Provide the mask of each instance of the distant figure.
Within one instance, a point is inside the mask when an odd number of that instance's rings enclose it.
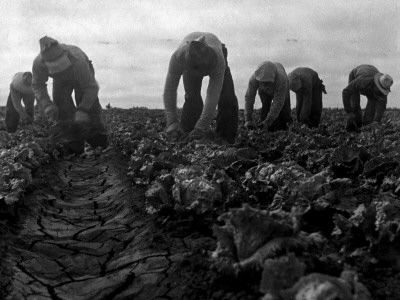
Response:
[[[216,133],[217,137],[229,143],[234,143],[237,132],[238,122],[238,102],[235,94],[233,82],[227,60],[227,49],[214,34],[203,32],[193,32],[186,36],[178,48],[171,56],[163,96],[167,122],[167,134],[174,139],[178,138],[183,132],[189,132],[188,140],[202,139],[210,132],[210,125],[213,119],[218,104],[218,112],[216,122]],[[185,94],[185,98],[180,123],[177,114],[177,89],[182,75]],[[201,94],[202,80],[204,76],[209,76],[209,82],[204,106]]]
[[[292,122],[291,114],[289,82],[286,72],[282,64],[275,62],[265,61],[257,67],[254,73],[250,78],[245,96],[245,127],[248,129],[254,129],[254,124],[252,116],[253,112],[255,99],[257,90],[262,103],[261,114],[258,126],[262,126],[265,130],[272,131],[283,130],[287,129],[288,124]]]
[[[33,72],[32,87],[35,95],[38,101],[45,109],[45,113],[48,118],[56,123],[52,128],[50,133],[54,141],[63,144],[66,151],[80,153],[84,152],[84,144],[85,140],[94,148],[99,146],[103,147],[107,147],[108,143],[107,133],[101,118],[101,106],[99,102],[98,95],[99,87],[95,79],[94,69],[91,62],[86,55],[80,48],[70,45],[62,44],[50,37],[46,36],[40,39],[40,53],[35,59],[33,63]],[[51,101],[48,93],[46,84],[49,77],[53,77],[53,102]],[[74,103],[72,97],[72,91],[74,91],[76,106]]]
[[[387,96],[393,83],[393,78],[389,75],[380,73],[377,68],[371,65],[360,65],[352,70],[349,75],[349,83],[347,87],[343,89],[342,95],[344,108],[348,116],[347,127],[345,128],[349,131],[357,131],[361,126],[373,123],[379,124],[385,112],[387,103]],[[367,98],[367,103],[363,117],[360,105],[360,95],[365,95]]]
[[[322,93],[326,94],[325,86],[320,78],[319,79],[318,73],[310,68],[304,67],[300,67],[293,70],[288,76],[290,90],[296,93],[296,110],[297,120],[311,128],[319,126],[323,107],[322,100]]]
[[[10,91],[7,102],[6,107],[6,114],[5,118],[6,128],[8,132],[12,133],[16,131],[21,120],[27,124],[31,124],[34,119],[34,105],[35,97],[33,91],[31,87],[32,79],[32,72],[18,72],[13,76],[12,81],[10,87]],[[24,104],[23,107],[21,103],[21,99]]]

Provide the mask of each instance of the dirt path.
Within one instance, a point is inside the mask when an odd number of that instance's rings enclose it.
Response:
[[[7,254],[3,259],[2,277],[9,278],[3,289],[8,299],[176,299],[183,297],[182,284],[171,279],[177,264],[181,263],[188,250],[183,239],[166,239],[154,226],[151,217],[142,212],[140,205],[144,200],[142,194],[127,181],[123,164],[116,159],[115,152],[98,158],[73,158],[67,161],[60,161],[42,170],[38,175],[42,184],[26,197],[25,203],[26,207],[21,211],[20,229]]]

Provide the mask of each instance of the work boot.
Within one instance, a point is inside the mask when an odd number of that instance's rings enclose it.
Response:
[[[50,127],[49,134],[50,138],[53,142],[62,146],[61,152],[65,155],[74,154],[82,154],[84,151],[84,139],[82,135],[80,126],[77,125],[70,122],[60,122]]]
[[[97,148],[98,147],[107,148],[108,144],[109,144],[108,139],[108,135],[105,133],[97,133],[86,139],[87,141],[93,149]]]
[[[72,141],[67,143],[61,144],[62,146],[61,153],[65,156],[72,154],[80,155],[81,154],[84,152],[84,145],[85,145],[84,141]]]
[[[98,147],[106,148],[109,144],[107,131],[105,127],[101,121],[97,121],[99,122],[94,122],[88,126],[85,130],[84,136],[86,141],[90,144],[90,146],[94,149]]]

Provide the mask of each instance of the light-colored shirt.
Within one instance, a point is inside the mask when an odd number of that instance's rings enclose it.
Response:
[[[23,82],[23,78],[24,72],[18,72],[13,76],[12,81],[10,85],[10,92],[11,100],[15,109],[19,115],[25,114],[25,110],[21,103],[21,99],[24,97],[33,97],[33,91],[31,87],[30,86],[26,86]]]
[[[217,56],[217,62],[216,66],[211,72],[209,76],[210,78],[203,110],[200,117],[195,126],[197,128],[204,131],[208,130],[215,112],[220,96],[222,88],[226,66],[224,56],[222,50],[222,43],[214,34],[205,32],[193,32],[185,37],[179,47],[172,55],[170,61],[164,89],[163,97],[168,126],[174,123],[178,122],[177,109],[177,90],[181,76],[187,69],[185,58],[185,54],[188,46],[187,42],[192,41],[202,36],[205,37],[205,43],[210,46]]]
[[[263,79],[266,79],[262,81],[270,80],[274,82],[274,86],[273,99],[270,109],[266,118],[266,121],[269,126],[277,119],[281,111],[284,106],[287,95],[289,92],[289,84],[287,75],[285,70],[282,64],[276,62],[272,63],[276,68],[271,69],[271,62],[266,61],[260,64],[257,68],[253,75],[250,77],[247,90],[245,96],[245,121],[252,121],[252,116],[254,108],[255,98],[260,85],[260,81],[256,80],[257,74],[262,74]]]
[[[24,72],[18,72],[13,76],[11,84],[16,90],[24,94],[33,94],[33,91],[31,86],[28,86],[24,84],[23,79]]]
[[[88,112],[97,99],[98,95],[99,87],[96,81],[88,58],[84,52],[78,47],[70,45],[60,44],[67,52],[73,68],[73,77],[72,79],[77,81],[83,93],[82,100],[78,108]],[[49,77],[53,77],[49,73],[41,54],[39,54],[35,59],[33,63],[32,74],[33,74],[32,81],[32,88],[38,102],[45,108],[52,103],[47,90],[47,82]]]

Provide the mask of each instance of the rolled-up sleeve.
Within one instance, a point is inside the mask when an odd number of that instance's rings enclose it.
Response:
[[[33,62],[32,73],[32,89],[37,100],[44,109],[49,105],[53,103],[52,102],[48,93],[47,87],[47,83],[49,76],[48,70],[44,64],[38,56]]]
[[[302,83],[303,87],[303,93],[302,91],[303,97],[303,102],[299,118],[301,122],[307,122],[311,115],[312,103],[313,99],[312,98],[312,85],[311,78],[305,78]]]
[[[376,101],[376,110],[374,120],[375,121],[380,123],[381,121],[387,106],[387,97],[385,96],[381,98],[378,98]]]
[[[11,100],[15,109],[18,113],[20,115],[24,113],[24,109],[21,103],[21,101],[22,97],[20,92],[15,89],[11,84],[10,86],[10,92]]]
[[[163,99],[167,121],[167,127],[174,123],[178,122],[177,109],[177,91],[180,79],[182,75],[183,70],[179,63],[177,59],[177,51],[171,57],[168,69],[168,71],[165,83],[163,95]]]
[[[254,108],[255,99],[257,91],[259,87],[259,84],[254,75],[250,78],[248,85],[245,95],[245,121],[252,121],[252,116]]]
[[[356,93],[359,93],[361,89],[362,90],[366,88],[366,87],[369,82],[361,79],[355,79],[349,83],[347,87],[343,89],[342,94],[342,98],[345,111],[348,113],[352,112],[351,96]]]
[[[266,119],[268,126],[271,126],[273,122],[277,119],[285,103],[286,97],[289,91],[288,90],[288,85],[287,80],[279,80],[276,85],[274,93],[274,95],[271,107]]]
[[[84,111],[89,111],[95,102],[98,98],[99,86],[95,79],[92,69],[90,67],[90,61],[78,61],[74,66],[75,75],[83,93],[82,100],[80,104],[77,108]]]
[[[219,70],[219,72],[213,72],[210,76],[209,85],[208,85],[206,97],[203,110],[201,116],[197,122],[195,127],[201,130],[205,131],[209,130],[209,127],[212,121],[220,96],[224,79],[224,71]]]

